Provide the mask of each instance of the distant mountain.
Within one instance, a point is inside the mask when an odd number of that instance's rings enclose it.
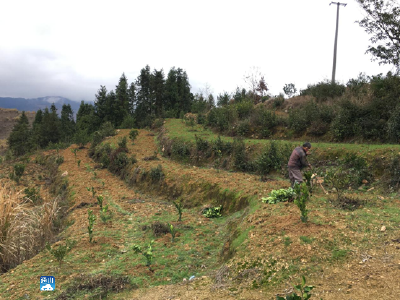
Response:
[[[78,111],[80,106],[80,102],[73,101],[63,97],[57,96],[45,96],[47,97],[25,99],[27,98],[20,98],[0,97],[0,107],[3,108],[16,109],[20,111],[36,111],[40,109],[43,109],[47,107],[50,109],[51,104],[54,103],[57,109],[58,114],[61,114],[62,104],[70,104],[75,116]]]

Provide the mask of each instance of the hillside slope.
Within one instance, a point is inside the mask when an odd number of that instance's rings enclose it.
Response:
[[[288,181],[277,175],[262,183],[259,176],[183,165],[154,154],[157,149],[154,134],[141,129],[138,138],[134,143],[128,142],[129,153],[136,155],[135,169],[150,173],[160,164],[165,176],[163,182],[137,184],[132,187],[105,169],[96,169],[97,164],[87,157],[87,148],[77,152],[76,158],[71,150],[76,146],[60,151],[65,161],[59,166],[62,172],[67,172],[74,203],[70,210],[69,225],[60,236],[58,245],[67,238],[78,241],[60,268],[55,264],[54,259],[45,251],[0,277],[0,299],[42,299],[58,295],[60,299],[99,298],[98,289],[108,287],[109,299],[274,299],[275,295],[290,291],[293,284],[297,284],[301,275],[306,275],[309,284],[316,286],[312,293],[316,299],[395,299],[400,291],[398,280],[400,273],[399,199],[395,197],[376,195],[371,192],[362,195],[366,201],[365,207],[355,211],[346,211],[333,208],[327,197],[317,190],[308,206],[310,210],[310,220],[307,224],[300,221],[298,208],[292,203],[264,204],[259,200],[273,189],[289,187]],[[249,206],[241,211],[215,219],[207,219],[200,214],[203,207],[215,202],[216,193],[199,206],[184,209],[182,221],[177,223],[177,213],[171,202],[177,198],[161,193],[160,184],[180,189],[187,188],[198,195],[215,185],[224,190],[253,197]],[[146,267],[144,258],[132,252],[133,245],[146,246],[153,238],[154,242],[153,272]],[[151,228],[155,221],[173,223],[178,229],[177,242],[171,243],[169,233],[156,236]],[[55,276],[57,292],[39,292],[39,278],[44,275]],[[96,197],[101,194],[113,215],[109,221],[102,223]],[[89,243],[87,228],[88,209],[92,209],[98,218],[94,226],[94,243]],[[128,136],[129,130],[121,130],[117,136],[105,140],[115,145],[122,136]],[[131,290],[122,288],[125,284],[122,276],[129,276]],[[111,279],[112,275],[121,287],[111,284]],[[193,274],[196,278],[191,281],[186,280]]]

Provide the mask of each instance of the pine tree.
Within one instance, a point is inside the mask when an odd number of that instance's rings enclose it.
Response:
[[[128,81],[124,73],[123,73],[119,80],[119,82],[117,86],[116,85],[115,96],[115,100],[113,103],[113,107],[114,121],[113,125],[116,127],[119,127],[126,116],[128,116],[129,112],[129,100],[130,100],[128,88]]]
[[[135,114],[135,118],[139,126],[142,127],[150,125],[153,116],[154,108],[152,101],[151,82],[152,81],[151,76],[152,78],[149,65],[142,69],[136,81],[137,93],[136,92]]]
[[[74,120],[72,108],[71,108],[70,104],[64,104],[62,107],[60,123],[61,138],[63,141],[70,142],[72,141],[72,138],[75,132],[75,125],[76,125]]]
[[[108,102],[107,90],[106,87],[101,85],[100,88],[95,96],[96,99],[94,104],[95,108],[95,111],[98,117],[104,122],[108,120],[107,115],[107,114],[110,110],[111,106]]]
[[[23,111],[17,123],[14,127],[7,140],[8,145],[13,154],[18,156],[23,155],[31,150],[30,136],[29,123],[28,119]]]
[[[46,107],[43,115],[42,124],[40,130],[40,145],[42,148],[46,147],[51,143],[57,143],[59,142],[61,137],[60,130],[60,121],[57,114],[57,110],[54,104],[55,103],[53,103],[50,108],[51,112]]]
[[[164,73],[162,69],[159,71],[157,71],[156,68],[153,72],[152,77],[151,87],[152,93],[152,100],[154,107],[154,113],[156,117],[161,117],[163,113],[164,109],[164,92],[165,84]]]

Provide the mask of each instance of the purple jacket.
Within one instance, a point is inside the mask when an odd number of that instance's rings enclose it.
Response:
[[[306,153],[303,148],[299,146],[294,149],[289,159],[288,166],[290,168],[301,169],[308,166],[309,164],[306,157]]]

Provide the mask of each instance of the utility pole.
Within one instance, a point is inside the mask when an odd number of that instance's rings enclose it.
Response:
[[[334,48],[333,66],[332,75],[332,84],[336,83],[335,82],[336,65],[337,47],[338,32],[339,16],[339,9],[340,5],[346,6],[348,4],[344,3],[336,2],[331,2],[330,5],[332,4],[336,4],[337,6],[337,11],[336,26],[336,30]]]

